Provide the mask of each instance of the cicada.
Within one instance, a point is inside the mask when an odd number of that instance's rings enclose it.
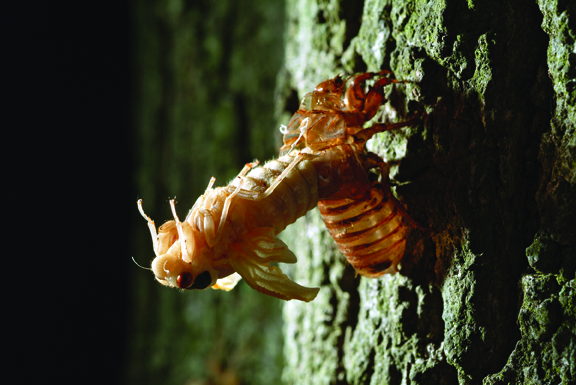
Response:
[[[315,298],[320,289],[301,286],[290,279],[272,262],[295,263],[297,258],[284,242],[277,238],[278,234],[310,210],[318,206],[328,230],[342,252],[359,274],[373,278],[394,272],[404,253],[408,223],[417,224],[391,193],[388,163],[365,149],[366,142],[377,133],[416,124],[418,117],[396,124],[377,123],[365,129],[363,125],[374,117],[385,100],[383,86],[399,81],[388,77],[389,71],[355,75],[345,81],[339,76],[322,82],[302,99],[300,106],[284,130],[284,143],[279,158],[258,166],[257,162],[247,164],[228,186],[213,188],[214,177],[182,222],[177,215],[173,199],[170,203],[174,219],[165,223],[157,231],[154,222],[143,212],[141,200],[137,202],[142,216],[148,221],[156,257],[152,263],[152,270],[160,284],[182,289],[232,289],[242,277],[250,287],[262,293],[285,300],[294,299],[309,302]],[[378,77],[373,86],[365,87],[365,80]],[[380,171],[380,181],[372,170]]]

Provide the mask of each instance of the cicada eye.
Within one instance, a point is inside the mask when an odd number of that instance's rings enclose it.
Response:
[[[188,272],[182,272],[177,278],[177,283],[179,288],[182,289],[187,289],[192,285],[193,281],[192,274]]]
[[[197,276],[193,284],[188,288],[191,289],[196,289],[201,290],[206,288],[211,284],[212,280],[210,273],[206,271]]]

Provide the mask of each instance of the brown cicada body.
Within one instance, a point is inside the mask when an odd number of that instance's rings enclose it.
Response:
[[[388,165],[377,155],[366,151],[365,144],[374,134],[415,124],[416,119],[392,125],[377,124],[365,129],[361,127],[373,117],[384,100],[382,86],[398,81],[383,76],[365,94],[363,84],[366,79],[390,73],[383,71],[379,73],[365,73],[351,78],[350,84],[344,95],[344,83],[339,77],[323,82],[303,98],[300,107],[286,128],[281,154],[294,148],[310,149],[319,157],[313,160],[318,174],[319,196],[319,209],[328,230],[343,254],[359,274],[369,277],[376,277],[397,271],[397,265],[404,253],[407,227],[401,218],[406,217],[411,223],[416,224],[408,215],[403,207],[394,197],[390,189]],[[380,169],[382,182],[376,181],[370,173],[370,169]]]

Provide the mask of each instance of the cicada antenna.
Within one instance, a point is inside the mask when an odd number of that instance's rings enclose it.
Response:
[[[146,270],[152,270],[152,268],[148,268],[144,267],[137,263],[133,256],[132,255],[132,259],[135,264],[139,267]]]

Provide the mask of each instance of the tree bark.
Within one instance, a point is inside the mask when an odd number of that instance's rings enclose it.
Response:
[[[576,235],[576,7],[573,2],[555,0],[523,1],[448,1],[368,0],[364,2],[329,0],[288,0],[285,69],[281,78],[278,111],[294,112],[295,95],[301,97],[322,80],[341,74],[392,69],[397,79],[409,81],[390,88],[380,121],[403,121],[418,111],[428,113],[419,126],[381,134],[371,142],[372,150],[394,165],[391,176],[399,183],[396,192],[412,216],[430,224],[432,233],[412,230],[400,273],[378,279],[359,278],[344,261],[315,210],[282,233],[286,244],[297,247],[298,263],[292,272],[296,282],[322,288],[313,304],[291,301],[284,306],[286,365],[282,377],[286,384],[476,384],[573,383],[576,379],[576,309],[575,305]]]

